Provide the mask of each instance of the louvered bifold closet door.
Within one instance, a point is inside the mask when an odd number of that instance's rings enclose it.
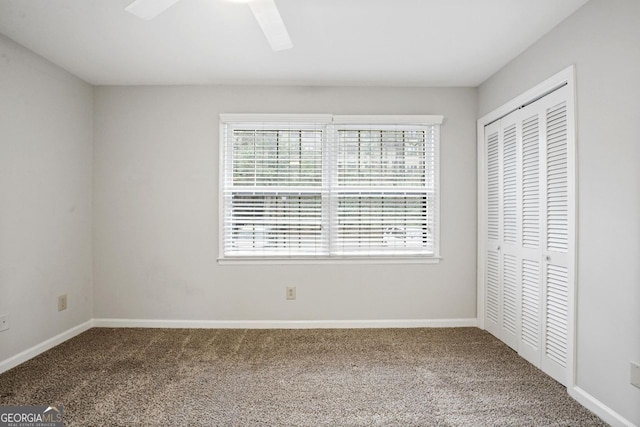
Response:
[[[501,269],[502,259],[500,251],[502,228],[502,224],[501,157],[502,136],[500,130],[500,121],[485,127],[485,156],[487,168],[486,183],[487,204],[486,251],[485,281],[486,285],[485,298],[485,329],[500,339],[502,325],[502,273]]]
[[[516,350],[523,357],[564,385],[568,382],[570,365],[573,357],[571,342],[572,334],[575,243],[573,186],[574,168],[574,113],[568,101],[570,94],[569,87],[565,85],[485,127],[486,201],[486,261],[483,267],[485,271],[485,326],[487,330]]]
[[[521,239],[521,216],[520,212],[521,196],[521,189],[519,185],[521,181],[520,161],[521,141],[520,112],[517,111],[500,120],[501,134],[501,178],[500,182],[502,202],[501,207],[502,242],[498,249],[502,253],[501,262],[502,279],[501,300],[501,324],[500,339],[517,351],[520,330],[521,259],[520,251]]]
[[[569,358],[574,356],[570,354],[569,337],[569,320],[572,315],[569,304],[572,290],[570,286],[574,283],[572,263],[569,248],[573,246],[573,231],[569,219],[573,217],[570,183],[569,140],[569,124],[573,119],[567,109],[567,96],[568,88],[564,87],[543,98],[545,124],[544,129],[545,143],[541,146],[544,165],[542,179],[543,194],[542,201],[543,205],[542,230],[544,266],[543,273],[543,343],[541,369],[566,386],[568,376],[567,369]]]
[[[541,166],[544,162],[541,158],[541,139],[544,133],[542,127],[544,121],[542,114],[544,109],[535,103],[521,110],[522,149],[521,154],[521,211],[522,217],[521,238],[521,276],[522,284],[520,309],[521,331],[518,346],[518,354],[539,368],[541,360],[542,326],[542,284],[541,207]]]

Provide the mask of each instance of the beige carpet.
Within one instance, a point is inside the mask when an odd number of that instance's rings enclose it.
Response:
[[[563,387],[519,357],[505,345],[487,333],[474,328],[434,329],[276,330],[109,329],[94,328],[20,366],[0,375],[0,405],[60,403],[64,406],[66,424],[76,426],[185,425],[222,426],[601,426],[603,422],[570,398]]]

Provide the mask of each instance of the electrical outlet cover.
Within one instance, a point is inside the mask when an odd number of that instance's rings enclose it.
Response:
[[[58,311],[62,311],[67,309],[67,295],[65,294],[58,297]]]
[[[5,315],[1,315],[0,318],[0,331],[4,331],[9,329],[10,328],[9,315],[7,314]]]

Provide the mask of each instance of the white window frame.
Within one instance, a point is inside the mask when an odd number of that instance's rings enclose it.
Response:
[[[376,264],[432,264],[440,262],[440,213],[440,128],[444,118],[440,115],[342,115],[320,114],[219,114],[219,179],[218,190],[219,216],[218,220],[219,234],[219,243],[218,264],[227,264],[349,264],[353,263]],[[320,123],[325,124],[329,134],[333,134],[336,127],[356,125],[411,126],[427,126],[434,125],[435,140],[434,145],[434,189],[435,193],[434,208],[434,251],[432,255],[368,255],[286,256],[250,256],[234,257],[224,256],[224,194],[225,152],[225,128],[227,124],[242,123]]]

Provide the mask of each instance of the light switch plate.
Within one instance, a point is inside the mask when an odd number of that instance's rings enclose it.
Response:
[[[640,388],[640,365],[639,363],[631,362],[630,365],[630,370],[631,384],[635,386],[636,387]]]

